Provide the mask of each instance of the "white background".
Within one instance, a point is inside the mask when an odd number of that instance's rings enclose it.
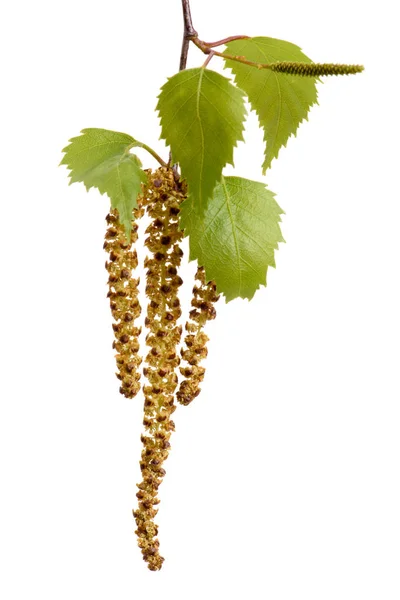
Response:
[[[104,127],[129,133],[166,155],[154,109],[159,87],[178,69],[182,24],[180,1],[76,0],[62,2],[10,2],[1,16],[2,91],[1,96],[1,403],[0,592],[3,599],[88,600],[242,598],[277,600],[398,600],[400,596],[399,375],[399,239],[397,23],[393,2],[367,3],[356,0],[283,2],[192,0],[193,24],[207,42],[234,34],[265,35],[295,42],[315,61],[363,63],[367,70],[360,76],[325,79],[319,90],[319,103],[263,179],[261,175],[262,139],[253,113],[248,120],[247,145],[241,144],[235,155],[237,174],[267,182],[285,211],[282,227],[286,242],[277,253],[277,269],[269,272],[267,284],[252,301],[219,302],[217,320],[211,324],[207,372],[201,395],[189,408],[179,407],[175,414],[177,428],[162,487],[159,517],[161,548],[166,559],[161,573],[148,572],[136,544],[132,515],[139,472],[142,399],[128,401],[118,394],[102,246],[108,199],[77,184],[68,188],[66,168],[57,168],[64,145],[84,127]],[[199,66],[205,58],[193,46],[188,66]],[[190,290],[193,265],[183,271]],[[156,165],[141,153],[145,166]],[[220,70],[219,58],[209,66]]]

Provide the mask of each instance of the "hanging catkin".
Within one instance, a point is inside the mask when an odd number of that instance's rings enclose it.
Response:
[[[185,327],[187,334],[184,339],[185,347],[181,349],[181,355],[187,365],[180,368],[180,372],[185,378],[180,384],[179,389],[176,395],[179,402],[184,405],[188,405],[200,392],[200,384],[204,378],[205,368],[198,365],[207,355],[207,349],[206,344],[209,338],[203,331],[204,326],[208,320],[215,319],[216,315],[214,304],[220,298],[216,292],[216,284],[212,281],[206,283],[204,268],[199,266],[196,275],[196,280],[200,283],[194,286],[193,291],[193,298],[191,304],[194,308],[189,313],[190,320],[186,323]]]
[[[160,168],[154,173],[149,173],[149,179],[142,198],[142,205],[146,206],[148,215],[153,219],[146,232],[148,236],[144,243],[151,253],[151,257],[146,258],[145,265],[147,269],[146,294],[149,300],[145,324],[149,332],[146,338],[146,344],[151,348],[146,358],[147,366],[142,370],[149,383],[143,386],[144,396],[144,425],[146,433],[142,437],[143,448],[140,465],[143,480],[138,486],[138,509],[133,511],[137,526],[138,544],[150,570],[160,570],[164,559],[159,555],[158,526],[153,522],[158,510],[154,507],[159,503],[158,488],[165,474],[163,464],[169,453],[171,432],[175,429],[171,416],[175,410],[174,395],[178,380],[176,372],[180,360],[177,354],[177,346],[180,341],[182,328],[176,324],[181,314],[178,292],[183,280],[177,274],[183,253],[179,245],[183,236],[178,224],[179,206],[185,195],[182,185],[175,182],[172,169]]]
[[[136,268],[138,263],[136,250],[134,246],[137,240],[138,223],[133,222],[129,243],[127,240],[124,227],[119,222],[117,209],[112,209],[106,218],[108,225],[105,237],[104,249],[109,253],[109,260],[105,265],[109,275],[108,281],[109,289],[107,296],[110,300],[110,307],[115,322],[112,326],[115,336],[113,347],[117,351],[116,360],[118,370],[117,377],[121,382],[120,393],[129,398],[134,398],[140,389],[140,376],[139,367],[142,361],[139,355],[139,346],[138,337],[142,329],[135,327],[135,321],[140,315],[141,309],[138,297],[138,289],[139,279],[132,278],[132,270]],[[136,220],[140,217],[143,212],[139,209],[135,209]]]

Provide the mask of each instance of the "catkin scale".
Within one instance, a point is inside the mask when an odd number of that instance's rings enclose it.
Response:
[[[109,254],[109,261],[104,264],[109,274],[108,281],[109,290],[107,296],[110,300],[110,308],[115,322],[112,326],[115,336],[113,347],[116,351],[117,377],[121,382],[119,392],[128,398],[133,398],[140,391],[140,376],[139,367],[142,361],[139,353],[139,346],[138,337],[142,330],[134,325],[141,312],[138,296],[138,289],[139,279],[132,278],[132,272],[138,265],[137,254],[134,246],[138,236],[137,232],[138,228],[136,221],[133,222],[129,240],[127,240],[124,227],[119,221],[118,210],[112,209],[106,218],[108,226],[105,236],[104,248]],[[143,211],[139,208],[134,211],[136,219],[140,218]]]
[[[203,267],[198,267],[195,278],[200,284],[193,287],[193,298],[190,304],[194,307],[189,314],[190,320],[187,322],[185,327],[187,334],[184,339],[184,346],[181,350],[182,359],[187,362],[187,366],[180,367],[180,372],[184,378],[180,385],[176,395],[178,402],[184,405],[190,404],[200,393],[200,383],[204,380],[205,368],[198,365],[207,355],[207,349],[206,344],[209,338],[203,331],[204,326],[208,320],[215,319],[216,315],[214,304],[219,298],[216,289],[216,284],[212,281],[206,283],[205,272]]]
[[[159,551],[158,528],[154,521],[157,511],[154,507],[159,503],[158,488],[165,474],[163,466],[169,452],[171,434],[175,427],[171,417],[176,408],[174,400],[174,395],[178,381],[176,370],[180,362],[176,349],[180,341],[182,329],[176,322],[182,314],[177,294],[182,281],[177,274],[183,253],[179,246],[183,236],[178,224],[179,204],[186,197],[183,185],[176,182],[171,169],[160,168],[154,173],[149,173],[148,183],[142,195],[141,204],[153,220],[147,229],[145,244],[151,254],[145,259],[146,277],[146,294],[148,298],[147,314],[145,323],[148,330],[145,343],[150,349],[146,357],[146,366],[143,371],[148,383],[143,385],[144,398],[144,418],[143,422],[146,432],[142,437],[143,447],[140,464],[142,480],[138,487],[138,507],[133,513],[137,527],[138,544],[150,570],[159,570],[164,560]]]
[[[171,433],[176,429],[171,416],[176,409],[174,394],[181,404],[189,404],[199,393],[205,370],[199,364],[207,354],[207,337],[203,330],[205,323],[217,315],[213,304],[219,299],[214,281],[206,283],[204,269],[200,267],[196,274],[197,285],[193,289],[192,309],[189,314],[181,357],[188,365],[179,369],[184,378],[177,392],[178,380],[177,370],[181,360],[177,351],[182,335],[182,327],[176,323],[182,314],[178,293],[183,282],[178,272],[183,254],[180,244],[184,235],[179,226],[179,206],[186,196],[185,184],[176,182],[172,169],[160,168],[154,173],[148,172],[148,181],[138,201],[140,208],[135,211],[137,219],[146,210],[152,220],[146,231],[145,245],[151,254],[144,261],[148,302],[145,324],[148,331],[145,340],[149,348],[143,373],[147,381],[143,384],[144,404],[143,424],[146,432],[141,437],[143,447],[140,463],[142,480],[138,485],[138,507],[133,512],[137,527],[138,545],[150,570],[155,571],[161,569],[164,559],[159,552],[158,527],[154,522],[159,502],[158,489],[166,473],[163,465],[169,454]],[[114,319],[113,328],[115,338],[112,346],[116,350],[117,376],[121,383],[120,392],[129,398],[134,397],[140,389],[139,367],[142,361],[139,355],[139,328],[134,325],[141,311],[138,295],[139,280],[132,277],[132,270],[137,267],[137,255],[133,245],[137,239],[137,222],[132,225],[131,239],[127,242],[123,228],[119,223],[117,211],[113,210],[107,217],[108,226],[104,248],[110,255],[107,263],[110,305]]]

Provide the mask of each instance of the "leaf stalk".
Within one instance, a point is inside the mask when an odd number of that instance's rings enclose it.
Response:
[[[236,35],[238,36],[231,36],[223,39],[216,42],[204,42],[207,47],[212,48],[229,43],[229,42],[244,39],[249,39],[250,36],[240,35]]]
[[[135,140],[135,142],[130,145],[127,150],[129,151],[130,149],[134,147],[138,147],[142,148],[147,151],[150,155],[154,157],[160,165],[167,168],[168,166],[166,162],[150,147],[146,144]]]

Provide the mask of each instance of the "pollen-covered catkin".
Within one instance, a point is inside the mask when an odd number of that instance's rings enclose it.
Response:
[[[138,223],[133,222],[129,241],[127,241],[124,226],[120,223],[117,209],[112,209],[106,218],[108,226],[106,231],[104,248],[109,254],[109,260],[105,265],[109,275],[108,281],[109,289],[107,296],[110,301],[111,312],[115,321],[112,326],[114,331],[115,337],[113,348],[117,351],[116,360],[118,371],[116,375],[121,382],[120,393],[129,398],[134,398],[140,389],[140,376],[139,367],[142,361],[139,355],[139,346],[138,337],[142,329],[135,327],[135,321],[141,313],[141,309],[138,297],[138,289],[139,279],[132,278],[132,270],[136,268],[138,263],[136,251],[134,245],[137,240]],[[136,218],[140,217],[142,213],[141,209],[135,209]]]
[[[211,281],[206,283],[204,267],[198,267],[196,275],[196,280],[200,283],[194,286],[193,291],[193,298],[191,304],[194,308],[189,313],[190,320],[187,322],[185,327],[187,334],[184,339],[185,347],[181,349],[181,356],[188,365],[180,367],[180,372],[185,378],[180,384],[179,388],[176,395],[178,402],[184,405],[188,405],[200,392],[200,384],[204,378],[205,368],[198,365],[207,355],[207,349],[206,344],[209,338],[203,331],[204,326],[208,320],[215,319],[216,315],[214,304],[220,298],[216,291],[216,287],[215,282]]]
[[[142,370],[149,383],[143,386],[144,396],[144,422],[145,433],[142,437],[143,448],[140,464],[142,475],[142,481],[138,486],[138,509],[133,511],[137,526],[138,544],[150,570],[156,571],[160,569],[164,560],[159,553],[158,528],[154,521],[158,509],[154,508],[159,502],[158,489],[165,474],[163,464],[168,456],[170,445],[170,436],[175,427],[170,415],[175,411],[174,395],[178,380],[176,372],[180,360],[177,354],[177,346],[180,341],[182,328],[176,324],[181,314],[178,292],[183,280],[177,274],[183,253],[179,245],[183,236],[178,220],[180,202],[185,198],[184,184],[175,182],[172,169],[161,168],[149,174],[148,183],[142,196],[142,206],[146,206],[148,215],[153,219],[146,232],[148,236],[144,243],[152,255],[145,260],[146,274],[146,294],[149,300],[145,324],[149,332],[146,338],[146,344],[151,348],[146,358],[147,366]]]

